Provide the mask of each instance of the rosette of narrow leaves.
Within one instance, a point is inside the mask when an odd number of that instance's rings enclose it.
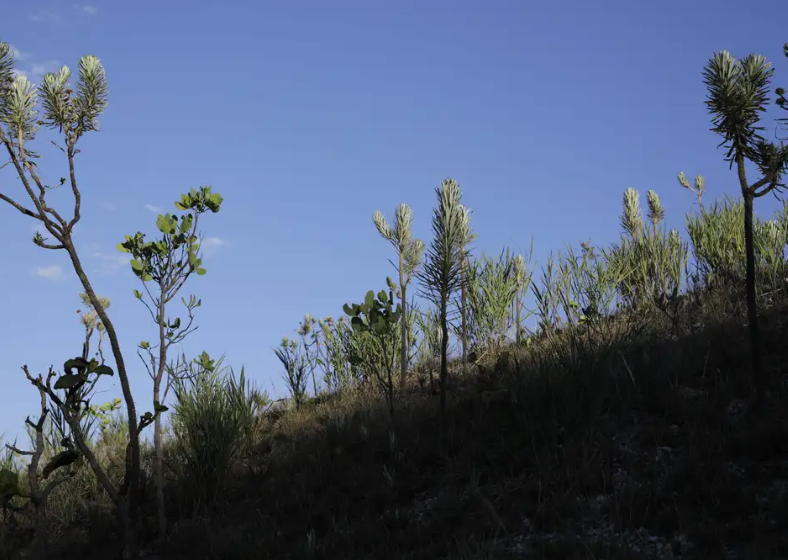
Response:
[[[0,107],[0,122],[7,124],[12,134],[11,141],[18,143],[19,136],[24,141],[33,139],[38,129],[37,93],[34,85],[23,75],[17,75],[6,89]]]
[[[639,194],[634,188],[627,188],[624,193],[623,198],[623,211],[621,221],[622,229],[632,238],[638,238],[644,232],[644,224],[641,212]]]
[[[682,187],[692,192],[697,196],[700,207],[703,209],[702,202],[702,197],[705,191],[705,181],[702,175],[697,175],[694,180],[694,189],[690,184],[683,172],[678,172],[678,181]]]
[[[761,114],[768,103],[769,85],[773,72],[771,65],[762,54],[751,54],[740,61],[724,50],[714,54],[703,72],[703,80],[709,94],[706,103],[713,116],[713,131],[721,135],[728,146],[726,159],[732,163],[738,154],[755,162],[759,157],[759,144],[764,141],[759,131],[765,130],[763,126],[758,126]]]
[[[414,273],[420,265],[425,246],[422,241],[412,238],[411,228],[412,224],[412,209],[406,204],[400,204],[395,211],[393,226],[389,224],[381,212],[377,210],[373,215],[373,222],[381,236],[392,244],[397,252],[398,260],[397,264],[392,263],[398,271],[400,283],[398,287],[391,279],[387,278],[389,289],[399,297],[402,310],[402,324],[400,328],[400,386],[404,387],[406,379],[409,359],[409,322],[413,321],[407,305],[407,288]]]
[[[649,190],[647,193],[648,217],[650,222],[651,222],[653,231],[656,232],[658,225],[665,219],[665,211],[658,195],[655,191]]]
[[[0,41],[0,105],[2,105],[2,100],[5,99],[5,94],[9,89],[14,78],[14,62],[12,50],[10,44]]]

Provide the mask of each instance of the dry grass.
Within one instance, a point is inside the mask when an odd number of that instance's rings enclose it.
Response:
[[[704,296],[699,304],[687,299],[680,336],[672,336],[667,319],[655,315],[649,323],[620,319],[607,322],[606,331],[567,331],[539,341],[527,350],[510,347],[504,357],[489,357],[465,378],[454,370],[450,389],[447,455],[439,454],[436,398],[414,386],[398,397],[397,422],[393,429],[379,395],[356,391],[261,422],[253,455],[238,464],[230,487],[210,509],[190,510],[190,489],[173,476],[166,491],[172,531],[167,543],[157,546],[157,558],[481,559],[485,558],[606,559],[663,558],[788,558],[788,392],[786,307],[778,304],[763,313],[765,362],[777,383],[774,402],[756,415],[748,411],[749,365],[743,309],[728,296]],[[117,545],[111,541],[113,521],[109,516],[87,517],[89,496],[81,510],[59,524],[58,536],[65,558],[107,558]],[[4,523],[4,542],[13,542],[20,531]],[[154,529],[153,503],[147,503],[150,530]],[[498,400],[480,398],[480,394],[508,394]]]

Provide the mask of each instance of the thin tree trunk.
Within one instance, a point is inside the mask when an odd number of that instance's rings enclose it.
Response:
[[[466,266],[467,258],[463,253],[461,269],[461,322],[462,344],[462,355],[463,373],[467,373],[467,339],[466,316]]]
[[[753,226],[753,205],[754,197],[752,193],[744,192],[744,216],[746,261],[746,295],[748,311],[748,318],[751,349],[751,363],[753,379],[756,392],[756,400],[758,404],[762,404],[766,393],[766,381],[762,367],[761,355],[759,346],[760,340],[757,310],[755,279],[755,260]]]
[[[401,309],[402,313],[401,320],[401,361],[400,384],[400,389],[404,390],[407,376],[408,356],[408,338],[409,334],[406,304],[407,306],[405,277],[404,270],[404,258],[401,250],[399,254],[400,265],[399,269],[401,296]]]
[[[445,421],[446,396],[448,369],[447,359],[448,347],[447,295],[443,294],[441,298],[440,315],[442,333],[441,350],[440,389],[440,415],[439,419],[440,433],[440,439],[444,443]]]
[[[165,318],[164,289],[162,294],[158,311],[159,315],[159,360],[154,380],[153,394],[155,419],[154,424],[154,441],[155,463],[154,467],[155,475],[156,496],[159,538],[163,541],[166,537],[166,519],[164,503],[163,478],[162,462],[163,462],[161,413],[155,410],[156,403],[160,403],[161,393],[161,385],[164,375],[167,357],[167,351],[164,322]]]
[[[129,481],[127,501],[128,510],[123,503],[119,504],[118,511],[124,535],[124,549],[123,554],[124,560],[136,559],[138,555],[139,502],[140,452],[137,413],[117,335],[113,325],[102,305],[85,273],[69,233],[64,236],[63,245],[68,253],[75,271],[89,299],[106,330],[114,356],[128,417],[129,441],[129,452],[126,465],[126,475]],[[124,497],[120,496],[120,503]]]
[[[35,543],[33,548],[36,559],[46,560],[48,557],[48,540],[49,542],[48,526],[46,514],[46,507],[42,504],[35,504],[36,510],[36,524]]]

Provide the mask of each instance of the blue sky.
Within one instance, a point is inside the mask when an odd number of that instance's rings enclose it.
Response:
[[[110,312],[119,334],[140,411],[148,410],[150,380],[134,351],[138,341],[154,339],[155,327],[131,291],[140,286],[114,245],[139,230],[154,235],[156,212],[174,210],[173,202],[192,187],[209,184],[226,198],[220,213],[204,216],[207,276],[191,278],[181,294],[202,297],[195,331],[182,347],[192,357],[204,349],[246,373],[275,396],[284,391],[280,368],[271,348],[296,328],[304,314],[340,316],[343,304],[384,286],[393,249],[376,233],[370,215],[380,208],[389,219],[399,202],[413,206],[416,235],[428,242],[435,187],[448,175],[460,182],[478,236],[475,252],[527,248],[533,238],[535,260],[541,263],[549,250],[585,240],[604,245],[617,239],[621,196],[626,187],[658,191],[666,208],[668,226],[680,228],[695,198],[677,185],[676,172],[705,175],[710,199],[739,189],[710,128],[700,71],[712,53],[725,48],[740,57],[759,51],[776,65],[776,85],[788,83],[788,62],[782,56],[788,5],[784,0],[751,1],[749,10],[734,0],[638,2],[470,0],[214,2],[199,1],[135,2],[28,0],[3,7],[3,39],[20,51],[18,68],[39,84],[41,74],[65,64],[75,70],[80,56],[93,53],[105,63],[111,98],[99,132],[84,137],[77,170],[85,204],[75,238],[96,291],[112,300]],[[45,251],[31,245],[36,222],[0,205],[0,293],[4,294],[0,327],[0,434],[21,434],[24,415],[36,412],[36,395],[19,368],[27,363],[35,374],[80,353],[82,335],[77,314],[80,286],[64,252]],[[41,168],[53,183],[64,173],[64,162],[43,136],[36,146],[46,158]],[[10,169],[0,170],[0,191],[22,198],[21,188]],[[115,378],[101,386],[107,399],[120,394]],[[65,210],[72,203],[65,190],[49,200]],[[759,199],[758,214],[769,215],[778,202]]]

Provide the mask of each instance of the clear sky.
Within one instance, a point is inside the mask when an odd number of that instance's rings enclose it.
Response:
[[[490,0],[314,1],[112,1],[31,0],[4,4],[1,37],[20,52],[19,68],[39,84],[41,74],[65,64],[75,70],[80,56],[95,53],[106,66],[111,98],[100,131],[84,137],[77,171],[84,198],[83,217],[76,231],[77,246],[98,293],[109,298],[140,411],[149,410],[149,379],[134,350],[140,340],[154,340],[156,330],[143,306],[131,294],[140,284],[115,246],[127,233],[156,233],[154,217],[192,187],[209,184],[226,198],[220,213],[204,216],[207,276],[191,278],[181,294],[202,297],[197,330],[182,347],[192,357],[204,349],[251,376],[273,395],[282,395],[281,369],[271,348],[293,331],[304,314],[340,316],[344,302],[360,300],[367,290],[384,288],[394,250],[377,234],[370,217],[379,208],[390,219],[397,204],[407,202],[414,208],[415,234],[428,242],[435,189],[446,176],[458,180],[473,214],[477,252],[527,248],[532,238],[537,263],[565,242],[607,244],[618,239],[621,195],[626,187],[656,190],[663,199],[669,226],[683,228],[683,217],[695,200],[676,183],[677,171],[706,176],[709,198],[738,193],[735,174],[729,171],[703,103],[702,68],[712,53],[725,48],[738,57],[759,51],[776,65],[776,85],[788,85],[788,64],[780,51],[787,40],[788,3],[783,0],[537,1]],[[0,206],[0,376],[0,433],[21,434],[24,415],[36,412],[36,394],[19,369],[25,363],[37,374],[80,353],[83,334],[77,316],[80,286],[64,252],[47,251],[31,245],[35,222],[5,205]],[[65,173],[64,162],[43,137],[36,147],[46,156],[42,168],[52,184]],[[0,191],[23,198],[19,181],[8,167],[0,171]],[[101,385],[107,399],[120,394],[115,377]],[[770,214],[778,203],[771,198],[758,200],[759,215]],[[66,211],[72,203],[65,189],[50,201]]]

